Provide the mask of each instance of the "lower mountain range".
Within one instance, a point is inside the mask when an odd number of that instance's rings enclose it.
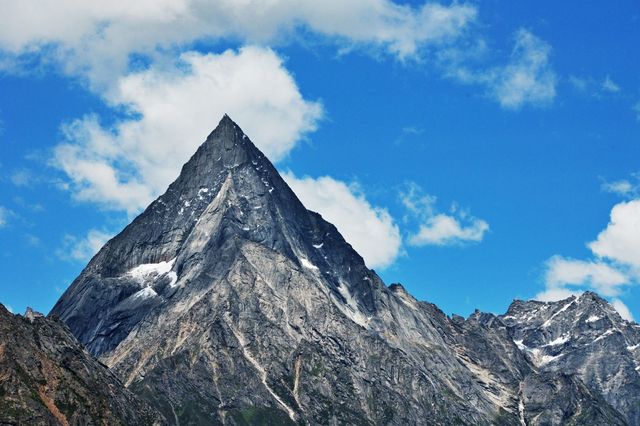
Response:
[[[504,315],[476,312],[468,318],[446,315],[434,305],[414,299],[400,284],[385,285],[331,223],[305,208],[268,160],[228,116],[224,117],[162,196],[102,248],[62,296],[46,318],[32,312],[20,317],[0,308],[0,424],[234,425],[261,424],[384,425],[388,424],[445,425],[640,425],[640,325],[624,320],[606,301],[590,291],[558,302],[514,301]]]

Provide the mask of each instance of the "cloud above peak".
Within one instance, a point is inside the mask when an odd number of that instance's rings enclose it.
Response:
[[[72,193],[79,200],[95,202],[108,209],[136,213],[157,196],[178,176],[180,169],[215,126],[224,113],[228,113],[239,123],[260,149],[274,161],[281,159],[308,133],[314,131],[323,114],[322,104],[304,99],[280,57],[269,48],[246,47],[237,51],[229,50],[219,55],[190,52],[182,54],[177,62],[161,68],[155,67],[122,77],[106,95],[106,100],[112,107],[126,110],[128,115],[105,127],[97,116],[89,115],[63,126],[65,140],[55,148],[53,164],[67,175]]]
[[[593,256],[586,260],[571,259],[560,256],[553,256],[545,264],[545,290],[536,295],[537,300],[558,300],[585,290],[593,290],[605,297],[613,298],[611,302],[625,319],[633,319],[631,313],[620,298],[623,294],[625,289],[640,282],[640,199],[635,199],[616,204],[611,211],[610,220],[605,229],[600,232],[595,240],[587,244]]]

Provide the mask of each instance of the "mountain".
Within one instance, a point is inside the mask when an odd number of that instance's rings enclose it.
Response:
[[[89,350],[118,375],[129,389],[155,406],[173,424],[474,424],[638,424],[635,407],[640,401],[634,387],[607,374],[612,368],[629,378],[638,373],[631,364],[601,366],[606,357],[594,355],[594,350],[622,350],[621,339],[603,338],[607,346],[583,349],[584,356],[573,355],[573,346],[566,346],[566,354],[546,363],[551,340],[576,332],[568,341],[578,344],[582,328],[557,322],[565,318],[552,303],[529,309],[540,302],[514,302],[506,316],[477,313],[468,318],[448,317],[434,305],[416,300],[397,283],[387,287],[330,223],[305,208],[268,160],[229,117],[225,116],[163,195],[99,251],[54,307],[49,316],[60,318]],[[609,321],[628,332],[623,344],[637,341],[639,330],[609,311]],[[592,381],[588,369],[603,368]],[[572,371],[563,366],[571,358],[576,360]]]
[[[166,423],[159,413],[137,398],[125,388],[116,376],[87,353],[62,322],[46,318],[30,310],[25,316],[13,315],[0,304],[0,425],[161,425]]]
[[[542,371],[576,376],[591,389],[599,393],[617,410],[624,415],[629,424],[640,425],[640,326],[635,323],[624,321],[613,307],[594,293],[586,292],[578,297],[574,296],[556,303],[545,303],[533,301],[513,303],[501,320],[508,328],[512,338],[534,366]]]

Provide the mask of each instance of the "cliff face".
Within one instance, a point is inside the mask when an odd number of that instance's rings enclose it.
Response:
[[[166,424],[161,415],[125,388],[117,377],[85,351],[62,322],[46,318],[29,310],[25,317],[11,314],[0,304],[0,425],[132,425],[157,425]]]
[[[466,320],[459,317],[449,318],[433,305],[417,301],[399,285],[386,286],[336,230],[319,215],[305,209],[268,160],[227,115],[186,165],[175,182],[120,234],[106,244],[56,304],[50,315],[59,316],[84,345],[122,379],[127,387],[153,404],[173,424],[423,424],[427,418],[430,424],[547,424],[544,419],[586,421],[596,424],[622,424],[636,421],[631,409],[612,405],[617,394],[592,386],[578,367],[567,376],[562,368],[546,369],[532,357],[528,338],[520,338],[533,316],[498,317],[478,314]],[[639,397],[629,396],[631,406]]]

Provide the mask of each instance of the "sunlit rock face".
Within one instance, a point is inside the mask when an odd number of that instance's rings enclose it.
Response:
[[[562,329],[538,340],[528,329],[557,330],[539,323],[560,317],[540,319],[515,303],[505,317],[477,313],[466,320],[460,317],[449,318],[433,305],[415,300],[399,283],[387,287],[330,223],[305,208],[268,160],[233,121],[226,115],[182,170],[177,180],[121,233],[106,244],[56,304],[50,315],[59,316],[89,351],[111,368],[129,389],[154,405],[173,424],[439,424],[551,424],[570,421],[612,425],[638,422],[631,409],[614,404],[612,377],[603,377],[597,386],[589,378],[591,365],[551,368],[566,360],[541,345],[565,339]],[[637,375],[633,365],[621,364],[613,367]],[[626,397],[629,407],[639,402],[637,394]],[[629,334],[638,332],[629,324]]]

